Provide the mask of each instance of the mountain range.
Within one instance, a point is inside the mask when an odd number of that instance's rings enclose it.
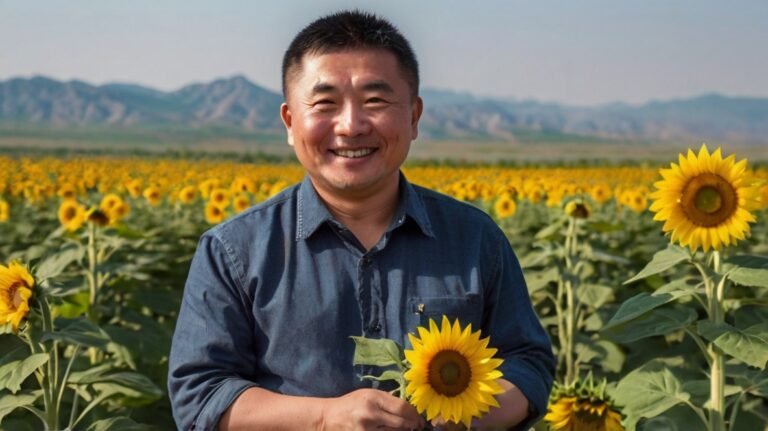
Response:
[[[466,93],[423,88],[421,94],[425,102],[425,111],[420,124],[421,137],[428,139],[469,139],[511,141],[532,134],[545,134],[575,138],[644,141],[721,141],[757,145],[768,145],[768,98],[729,97],[713,94],[688,99],[650,102],[642,105],[614,104],[586,107],[478,96]],[[131,84],[109,84],[98,86],[75,80],[65,82],[39,76],[31,78],[13,78],[0,82],[0,124],[64,127],[103,126],[126,128],[147,127],[200,128],[219,127],[261,132],[279,132],[283,130],[278,114],[283,97],[240,76],[189,85],[175,91],[166,92]]]

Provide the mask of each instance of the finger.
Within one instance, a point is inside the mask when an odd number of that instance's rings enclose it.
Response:
[[[419,414],[415,407],[405,401],[388,394],[384,394],[378,401],[380,408],[385,411],[399,417],[405,418],[416,423],[419,426],[423,427],[424,423],[424,419]]]

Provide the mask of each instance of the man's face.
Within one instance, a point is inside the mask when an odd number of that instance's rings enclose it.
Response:
[[[287,101],[281,107],[281,116],[287,130],[289,144],[293,146],[298,159],[307,171],[315,186],[320,191],[339,197],[350,196],[369,196],[397,184],[399,168],[407,156],[411,141],[417,137],[417,125],[422,109],[422,101],[419,97],[414,98],[393,54],[382,50],[351,50],[323,54],[307,55],[302,59],[301,68],[287,83]]]

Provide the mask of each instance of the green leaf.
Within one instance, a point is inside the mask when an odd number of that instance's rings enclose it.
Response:
[[[674,266],[680,262],[685,261],[690,259],[689,252],[685,249],[676,245],[670,244],[667,248],[656,253],[651,260],[641,272],[623,283],[625,285],[633,282],[662,272]]]
[[[606,325],[603,330],[628,322],[639,317],[648,312],[665,304],[673,301],[681,297],[686,296],[691,294],[691,292],[681,291],[676,291],[672,293],[650,294],[644,292],[637,295],[624,302],[616,313]]]
[[[525,278],[529,293],[532,293],[547,287],[549,283],[557,281],[560,277],[560,275],[557,267],[552,266],[544,270],[539,271],[529,270],[525,272]]]
[[[729,279],[738,284],[746,286],[757,287],[768,287],[768,257],[751,255],[737,255],[726,260],[724,263],[735,266],[730,269],[727,275]]]
[[[16,395],[6,394],[0,396],[0,423],[2,419],[17,408],[31,405],[43,394],[41,392],[37,394],[24,393]]]
[[[75,344],[92,347],[103,348],[111,341],[107,333],[93,323],[84,318],[72,319],[57,318],[55,324],[64,326],[60,330],[44,333],[41,339],[42,341],[53,340],[63,341],[71,344]]]
[[[698,331],[703,337],[712,342],[719,347],[727,354],[751,366],[764,369],[768,360],[768,322],[763,323],[752,326],[744,330],[740,330],[725,323],[717,324],[707,321],[700,321],[698,325]]]
[[[583,284],[578,289],[576,293],[581,303],[586,305],[593,309],[598,309],[606,303],[614,299],[614,289],[607,286],[595,284]]]
[[[87,431],[144,431],[153,429],[149,426],[137,423],[127,417],[115,417],[113,418],[105,419],[94,422],[91,426],[87,428]]]
[[[9,363],[0,367],[0,389],[8,389],[14,394],[21,389],[21,385],[24,381],[30,375],[41,366],[47,363],[50,355],[43,353],[34,354],[22,360]]]
[[[663,364],[652,361],[626,375],[617,385],[613,393],[614,398],[619,405],[623,406],[623,413],[634,418],[653,418],[663,413],[669,409],[681,403],[687,402],[691,395],[684,391],[680,382]]]
[[[35,271],[36,278],[40,281],[58,276],[70,264],[83,258],[86,249],[78,244],[67,243],[59,251],[45,258],[37,267]]]
[[[701,284],[697,279],[690,277],[676,279],[656,289],[652,294],[656,295],[664,293],[685,292],[694,293]]]
[[[557,234],[562,230],[562,220],[558,220],[551,224],[545,227],[535,234],[535,239],[548,239],[555,236]]]
[[[362,379],[380,381],[394,380],[398,382],[402,381],[403,377],[401,372],[397,370],[385,370],[381,375],[377,376],[369,375],[365,375],[360,378]]]
[[[125,371],[100,376],[99,380],[92,382],[95,390],[102,394],[119,394],[134,398],[141,398],[149,400],[157,400],[164,394],[152,381],[145,376],[135,372]]]
[[[637,318],[621,324],[615,325],[603,330],[604,335],[616,341],[623,343],[629,343],[643,338],[667,334],[686,327],[697,320],[697,313],[694,309],[687,307],[679,307],[677,308],[663,308],[655,309]]]
[[[373,339],[351,336],[356,345],[353,360],[353,365],[361,365],[384,366],[396,365],[401,368],[404,358],[403,348],[393,341],[388,339]]]

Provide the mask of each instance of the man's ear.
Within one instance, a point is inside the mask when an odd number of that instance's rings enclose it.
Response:
[[[292,131],[292,118],[290,110],[287,103],[282,103],[280,109],[280,116],[283,123],[286,129],[287,135],[287,141],[290,146],[294,146]]]
[[[412,128],[412,135],[411,139],[413,140],[417,138],[418,134],[418,123],[423,112],[423,101],[421,97],[417,96],[413,103],[412,112],[411,124]]]

